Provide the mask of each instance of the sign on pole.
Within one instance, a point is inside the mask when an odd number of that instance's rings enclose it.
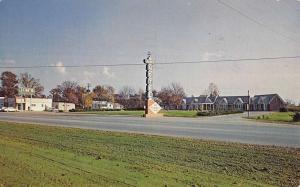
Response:
[[[23,88],[19,88],[19,95],[34,95],[35,93],[35,92],[34,88],[27,88],[21,87]]]

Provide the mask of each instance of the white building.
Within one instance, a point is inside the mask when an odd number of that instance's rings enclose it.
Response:
[[[68,111],[72,109],[75,109],[75,105],[74,103],[58,102],[53,102],[52,105],[53,108],[64,111]]]
[[[92,104],[92,109],[95,110],[110,110],[114,109],[114,107],[113,103],[106,101],[93,101]]]
[[[13,107],[20,111],[24,110],[25,111],[44,111],[52,107],[52,99],[44,98],[28,98],[16,97],[14,98],[8,98],[8,105],[9,107]]]

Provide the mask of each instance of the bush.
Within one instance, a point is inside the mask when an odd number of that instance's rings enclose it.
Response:
[[[199,111],[198,113],[197,111],[197,116],[211,116],[212,114],[212,112],[205,112]]]
[[[300,112],[296,112],[293,116],[293,121],[295,122],[299,122],[300,120]]]
[[[298,106],[289,106],[288,108],[287,106],[287,110],[291,112],[300,112],[300,107]]]
[[[243,111],[208,111],[210,112],[199,111],[198,113],[197,111],[197,116],[210,116],[225,115],[232,114],[243,113]]]
[[[279,109],[279,112],[288,112],[288,109],[285,107],[283,107]]]
[[[74,109],[70,109],[69,112],[76,112],[76,110]]]
[[[59,110],[59,112],[65,112],[63,110]]]

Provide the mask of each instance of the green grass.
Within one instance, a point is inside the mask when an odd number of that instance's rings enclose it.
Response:
[[[188,139],[110,132],[65,128],[42,126],[26,124],[19,124],[0,121],[0,186],[81,186],[85,185],[106,186],[298,186],[300,178],[300,149],[285,148],[266,146],[259,146]]]
[[[260,121],[273,122],[283,122],[287,123],[300,124],[300,122],[295,123],[294,121],[293,123],[292,115],[295,113],[291,112],[274,112],[276,113],[272,113],[259,116],[255,117],[252,117],[252,119],[255,119]]]
[[[161,111],[161,114],[162,112],[164,116],[169,117],[197,117],[197,111],[193,111],[181,110],[170,110],[166,111]]]

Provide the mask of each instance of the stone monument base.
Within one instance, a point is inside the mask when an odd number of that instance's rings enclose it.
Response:
[[[161,108],[153,99],[147,99],[146,101],[146,105],[145,114],[143,116],[147,118],[163,117],[163,114],[157,112],[159,112]]]

